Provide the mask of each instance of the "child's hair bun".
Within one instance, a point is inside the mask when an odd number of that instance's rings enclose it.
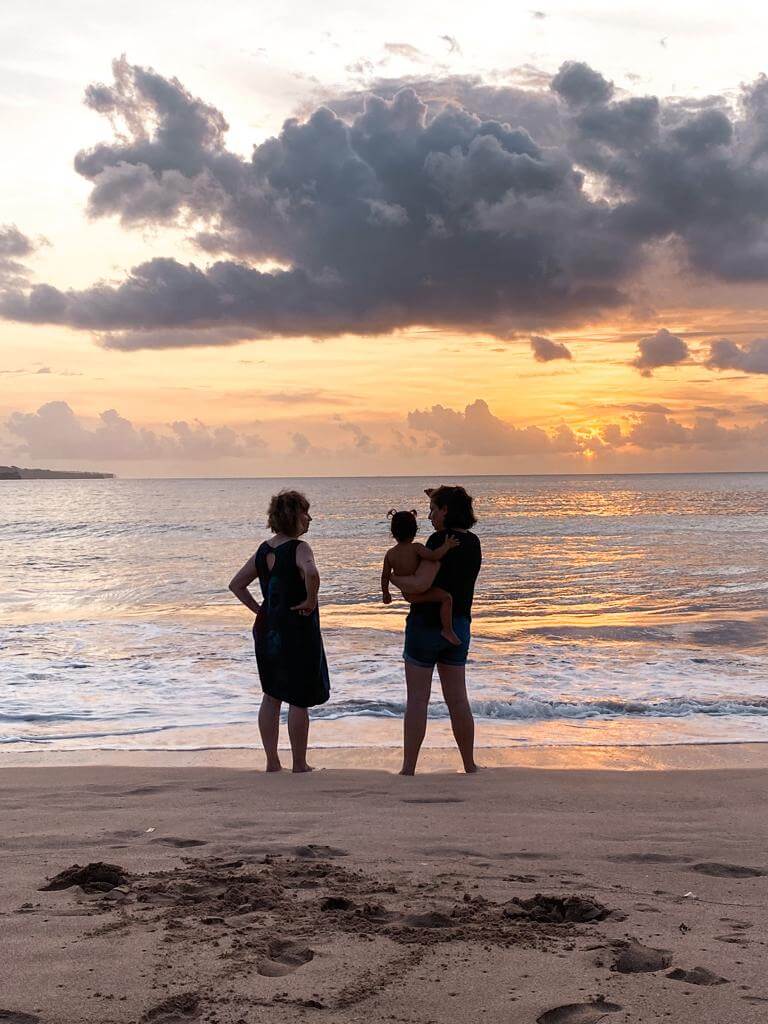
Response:
[[[399,510],[392,509],[388,514],[391,532],[395,539],[401,542],[414,540],[413,539],[418,531],[417,514],[416,510]]]

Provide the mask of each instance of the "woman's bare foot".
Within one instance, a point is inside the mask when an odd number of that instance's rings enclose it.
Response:
[[[295,765],[291,768],[293,773],[304,773],[314,771],[314,767],[305,763],[302,765]]]
[[[473,762],[470,766],[464,766],[464,772],[467,774],[472,774],[476,773],[480,771],[482,767]]]
[[[398,774],[402,776],[414,776],[415,772],[415,769],[408,769],[404,767]]]
[[[268,773],[274,773],[282,771],[282,766],[280,760],[272,761],[268,760],[265,771]]]
[[[457,646],[461,645],[461,640],[455,632],[451,629],[452,630],[441,630],[441,635],[445,640],[453,645]]]

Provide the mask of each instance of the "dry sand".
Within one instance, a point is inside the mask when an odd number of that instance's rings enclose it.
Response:
[[[488,769],[473,778],[441,771],[405,779],[383,771],[333,769],[297,776],[206,768],[97,767],[8,768],[0,773],[0,972],[0,1022],[58,1024],[127,1022],[237,1024],[268,1021],[364,1022],[586,1024],[593,1022],[761,1022],[767,1019],[768,868],[766,770],[569,771],[520,768]],[[39,889],[70,865],[113,864],[78,877],[83,884]]]

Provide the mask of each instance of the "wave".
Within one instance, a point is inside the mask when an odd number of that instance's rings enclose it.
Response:
[[[531,721],[562,719],[611,719],[627,717],[688,717],[694,715],[720,716],[731,715],[768,716],[768,696],[743,698],[735,697],[711,698],[674,697],[651,701],[611,698],[585,701],[538,698],[519,694],[509,699],[479,699],[471,702],[475,715],[480,719]],[[328,719],[360,717],[400,718],[404,714],[405,702],[352,699],[312,709],[313,717]],[[429,717],[433,719],[448,718],[448,709],[441,701],[429,704]]]

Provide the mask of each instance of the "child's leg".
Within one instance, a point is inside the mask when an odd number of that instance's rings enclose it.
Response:
[[[426,591],[418,594],[404,593],[403,595],[411,604],[422,603],[436,603],[440,604],[441,635],[449,642],[454,645],[460,645],[461,641],[454,631],[452,624],[452,597],[450,593],[441,588],[432,587]]]
[[[461,641],[453,629],[452,618],[453,609],[452,596],[449,592],[442,590],[442,588],[432,588],[432,592],[443,595],[440,600],[441,635],[453,645],[460,645]]]
[[[410,595],[425,593],[432,585],[439,569],[439,563],[422,560],[415,573],[409,576],[392,575],[391,582],[403,592],[407,590]]]
[[[281,770],[281,764],[278,753],[278,743],[281,702],[265,693],[261,703],[258,718],[259,729],[267,761],[266,772],[277,772]]]
[[[288,716],[288,729],[293,761],[292,769],[295,774],[312,770],[306,760],[309,725],[308,709],[290,705]]]

